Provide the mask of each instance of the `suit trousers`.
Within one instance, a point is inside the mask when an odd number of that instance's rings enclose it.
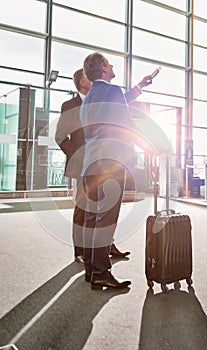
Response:
[[[73,242],[75,249],[76,256],[77,255],[83,255],[83,229],[85,217],[86,198],[83,186],[83,177],[80,177],[76,178],[76,186],[75,205],[73,217],[73,227],[72,231],[73,237]]]
[[[124,188],[125,178],[125,170],[123,169],[114,172],[95,175],[84,176],[84,188],[86,196],[86,207],[83,234],[85,253],[85,266],[86,272],[103,273],[111,269],[111,262],[109,257],[110,247],[112,243],[114,234],[116,228],[120,210]]]

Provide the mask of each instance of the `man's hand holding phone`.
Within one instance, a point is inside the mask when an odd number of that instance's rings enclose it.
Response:
[[[160,72],[161,68],[160,66],[150,75],[145,76],[137,85],[138,88],[142,89],[142,88],[151,84],[152,84],[152,81],[155,76]]]
[[[161,70],[161,66],[159,66],[151,75],[151,79],[153,79],[160,71]]]

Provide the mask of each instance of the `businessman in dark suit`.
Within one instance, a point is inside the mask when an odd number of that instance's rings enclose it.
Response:
[[[84,136],[79,117],[79,110],[84,98],[91,86],[91,82],[87,79],[83,73],[83,69],[79,69],[74,73],[73,80],[78,92],[76,96],[62,104],[61,109],[61,115],[58,122],[55,137],[57,142],[62,150],[66,155],[65,176],[76,179],[76,186],[77,188],[75,201],[76,203],[73,216],[73,237],[75,261],[82,263],[84,263],[84,257],[82,238],[82,231],[84,222],[85,204],[84,192],[83,190],[81,174],[83,164],[84,148]],[[150,81],[149,76],[145,76],[140,82],[140,86],[136,86],[127,92],[125,96],[128,102],[135,99],[139,95],[141,94],[141,87],[148,85]],[[117,258],[124,258],[131,253],[129,252],[120,252],[114,243],[111,243],[110,256]]]
[[[82,193],[82,186],[80,174],[81,174],[83,164],[84,140],[84,136],[79,117],[79,112],[82,101],[91,86],[91,82],[83,75],[83,68],[74,73],[73,80],[78,92],[77,95],[62,104],[61,109],[61,115],[58,121],[55,138],[58,144],[66,156],[65,172],[65,176],[71,178],[76,179],[76,189],[75,206],[73,216],[73,232],[74,256],[76,261],[84,264],[82,239],[80,242],[80,238],[82,235],[82,229],[84,221],[84,199]]]
[[[92,81],[92,86],[86,96],[80,109],[80,117],[84,132],[85,138],[85,149],[83,169],[82,171],[84,187],[87,199],[84,226],[85,270],[85,280],[91,282],[92,289],[102,289],[103,287],[124,288],[128,286],[131,282],[118,280],[111,274],[111,262],[109,256],[110,249],[117,223],[124,189],[125,177],[125,170],[133,167],[132,161],[134,154],[131,137],[135,126],[131,120],[129,110],[126,99],[120,87],[109,83],[114,76],[113,67],[103,55],[97,52],[88,56],[84,62],[84,72],[89,80]],[[152,80],[148,76],[148,85]]]

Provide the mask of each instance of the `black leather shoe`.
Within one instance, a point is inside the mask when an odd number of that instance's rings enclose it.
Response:
[[[82,255],[78,255],[76,256],[75,257],[75,261],[79,263],[84,264],[84,257]]]
[[[110,288],[123,289],[127,287],[131,284],[131,281],[125,280],[119,280],[115,279],[113,275],[110,273],[109,273],[107,278],[98,280],[100,279],[97,278],[92,280],[91,283],[91,289],[95,290],[99,290],[105,288],[103,287]]]
[[[120,252],[117,247],[116,247],[114,243],[111,246],[110,252],[110,256],[117,258],[123,258],[127,257],[130,253],[129,251],[125,252]]]
[[[90,272],[86,272],[85,275],[85,281],[87,282],[91,282],[91,273]]]

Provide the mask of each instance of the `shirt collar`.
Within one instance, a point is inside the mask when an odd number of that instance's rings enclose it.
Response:
[[[93,82],[100,82],[98,81],[103,82],[104,82],[108,84],[111,84],[109,82],[103,79],[97,79]]]
[[[79,95],[82,101],[84,100],[85,96],[85,95],[79,92]]]

